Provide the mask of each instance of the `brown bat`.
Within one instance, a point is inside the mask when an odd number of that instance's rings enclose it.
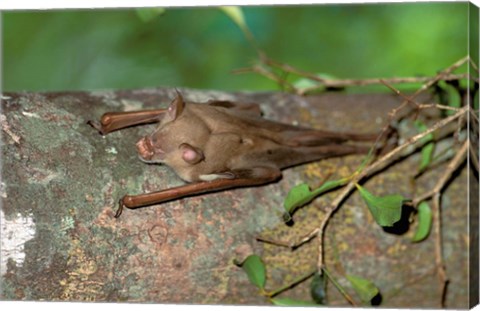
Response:
[[[299,127],[267,120],[261,117],[260,105],[213,100],[202,104],[184,101],[179,92],[167,109],[148,110],[129,112],[107,112],[101,118],[100,123],[87,122],[105,135],[113,131],[136,125],[159,122],[157,129],[151,134],[140,139],[136,145],[141,160],[148,163],[162,163],[170,167],[188,184],[156,192],[137,195],[126,195],[119,201],[119,209],[114,217],[119,217],[124,207],[131,208],[141,207],[199,194],[238,187],[262,185],[279,180],[282,176],[281,169],[329,157],[368,152],[368,147],[345,143],[349,141],[370,141],[375,139],[376,135],[349,133],[339,133]]]

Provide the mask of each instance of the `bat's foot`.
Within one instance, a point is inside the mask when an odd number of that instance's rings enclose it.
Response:
[[[125,206],[123,202],[123,198],[119,200],[119,206],[114,217],[117,218],[119,218],[121,215],[123,211],[124,207]]]

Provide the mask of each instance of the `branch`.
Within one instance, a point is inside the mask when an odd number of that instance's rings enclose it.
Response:
[[[427,130],[410,138],[403,144],[388,153],[374,163],[367,167],[362,171],[352,177],[351,181],[344,187],[342,191],[335,199],[327,210],[320,226],[314,229],[296,241],[284,241],[257,236],[256,239],[262,242],[292,249],[292,250],[308,242],[315,237],[318,236],[321,241],[323,238],[323,232],[329,219],[338,208],[343,201],[350,193],[355,188],[355,184],[364,178],[372,175],[394,162],[404,149],[411,145],[416,143],[429,134],[445,126],[459,117],[467,111],[470,107],[466,106],[462,108],[455,114],[438,122]],[[319,257],[317,267],[323,267],[323,259]],[[319,247],[320,255],[323,251],[323,247],[321,242]]]
[[[302,89],[298,89],[288,82],[269,71],[264,69],[261,65],[255,65],[251,67],[233,71],[237,73],[254,72],[262,75],[284,86],[288,83],[289,87],[299,95],[303,95],[309,92],[322,88],[341,88],[353,86],[363,86],[388,83],[391,84],[418,83],[426,83],[417,91],[420,93],[427,89],[440,80],[450,81],[471,78],[468,73],[460,74],[450,74],[455,70],[469,60],[473,67],[475,65],[468,56],[464,57],[442,72],[433,77],[404,77],[382,78],[358,79],[332,79],[324,78],[312,73],[301,70],[290,65],[281,63],[269,58],[264,52],[258,53],[260,63],[272,68],[273,67],[277,68],[284,72],[307,78],[318,83],[318,85]]]
[[[468,140],[464,142],[461,148],[450,162],[447,167],[445,171],[435,185],[433,189],[426,193],[416,198],[412,201],[412,205],[415,207],[421,202],[429,199],[433,197],[437,194],[441,192],[446,184],[453,174],[457,169],[463,162],[466,157],[467,151],[469,146],[469,142]]]
[[[372,175],[394,162],[404,149],[416,143],[427,135],[457,119],[470,109],[468,106],[464,106],[455,114],[436,123],[431,127],[425,131],[410,138],[403,144],[394,149],[353,177],[351,181],[344,187],[342,191],[331,204],[327,211],[326,217],[323,220],[318,230],[319,244],[318,248],[319,252],[317,264],[317,269],[321,270],[324,266],[323,261],[323,233],[330,217],[339,207],[341,203],[355,188],[355,184],[367,177]]]

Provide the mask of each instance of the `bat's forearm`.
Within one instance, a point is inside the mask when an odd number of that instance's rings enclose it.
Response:
[[[88,123],[94,127],[103,135],[105,135],[113,131],[136,125],[149,123],[158,122],[162,116],[166,111],[166,109],[157,109],[155,110],[149,110],[126,112],[108,112],[103,115],[100,120],[100,123],[89,121]]]
[[[253,170],[254,172],[258,171],[262,173],[262,175],[254,178],[219,179],[211,181],[201,182],[189,184],[155,192],[137,195],[125,195],[119,202],[119,208],[115,216],[118,218],[122,212],[124,207],[132,209],[157,204],[182,198],[190,196],[223,190],[246,186],[252,186],[266,184],[277,180],[282,176],[279,170],[262,169]]]

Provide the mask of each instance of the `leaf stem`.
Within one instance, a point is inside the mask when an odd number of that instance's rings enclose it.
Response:
[[[324,266],[323,271],[330,280],[334,285],[337,289],[345,298],[352,306],[358,306],[353,299],[338,282],[335,280],[326,267],[325,268]]]
[[[313,270],[308,273],[301,276],[297,278],[291,282],[281,287],[280,288],[270,292],[266,292],[265,294],[270,298],[271,298],[277,295],[286,290],[291,288],[296,285],[306,280],[312,276],[316,271],[317,270]]]

